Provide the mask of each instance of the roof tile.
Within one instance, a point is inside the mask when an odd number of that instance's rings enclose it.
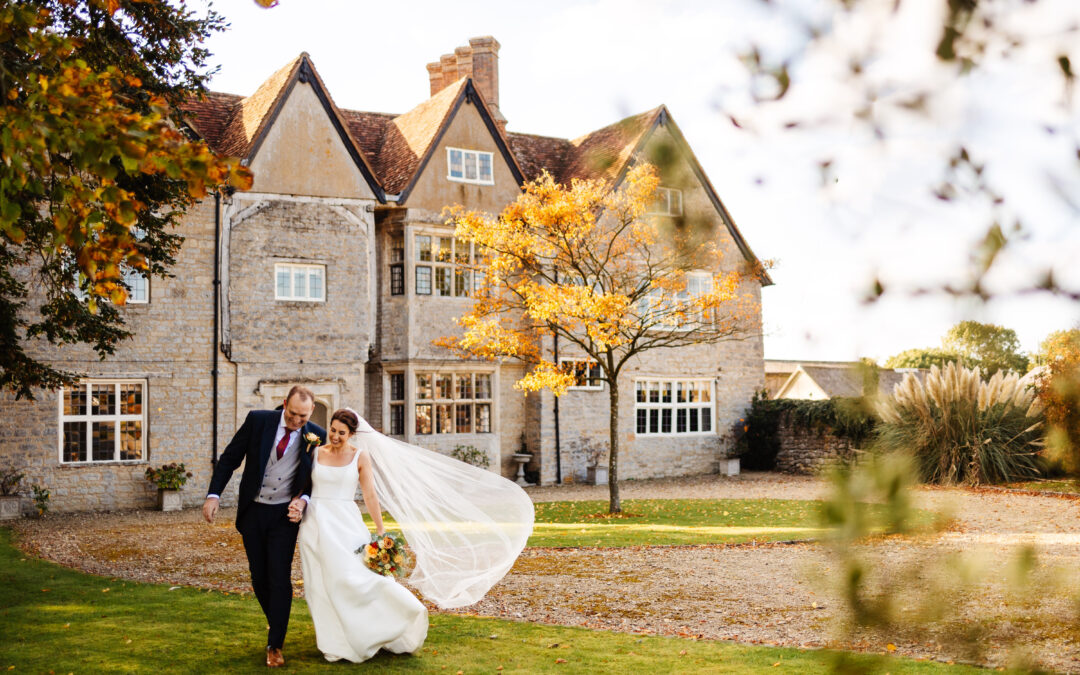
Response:
[[[383,141],[376,164],[376,170],[387,192],[391,194],[398,194],[409,184],[433,140],[442,128],[452,108],[468,79],[462,78],[428,99],[410,111],[394,118],[386,126]]]

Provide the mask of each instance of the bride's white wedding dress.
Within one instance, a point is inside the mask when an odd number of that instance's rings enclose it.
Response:
[[[425,640],[428,627],[428,613],[423,604],[404,586],[367,568],[356,550],[371,540],[371,535],[354,500],[358,485],[357,457],[362,447],[345,466],[338,467],[319,464],[317,449],[312,464],[312,492],[299,529],[299,543],[306,598],[314,626],[318,648],[330,662],[344,659],[360,663],[373,656],[380,648],[397,653],[411,653],[419,649]]]

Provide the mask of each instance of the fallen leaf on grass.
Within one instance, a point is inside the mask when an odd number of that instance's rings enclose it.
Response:
[[[556,664],[566,663],[567,662],[566,659],[561,658],[557,658],[555,661]]]

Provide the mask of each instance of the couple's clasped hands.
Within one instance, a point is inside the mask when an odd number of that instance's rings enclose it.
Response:
[[[288,517],[291,522],[298,523],[301,521],[307,502],[301,498],[297,497],[290,502],[288,509]]]
[[[307,502],[301,498],[297,497],[290,502],[288,509],[288,517],[291,522],[299,523],[302,518]],[[206,498],[203,508],[203,513],[205,520],[209,523],[213,523],[219,507],[219,499],[215,497]]]

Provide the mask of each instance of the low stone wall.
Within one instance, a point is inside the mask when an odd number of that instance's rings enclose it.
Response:
[[[846,461],[852,459],[856,451],[850,440],[838,437],[827,431],[821,431],[793,425],[789,416],[785,414],[781,418],[777,433],[780,445],[780,449],[776,457],[775,469],[780,472],[794,474],[813,474],[838,461]]]

